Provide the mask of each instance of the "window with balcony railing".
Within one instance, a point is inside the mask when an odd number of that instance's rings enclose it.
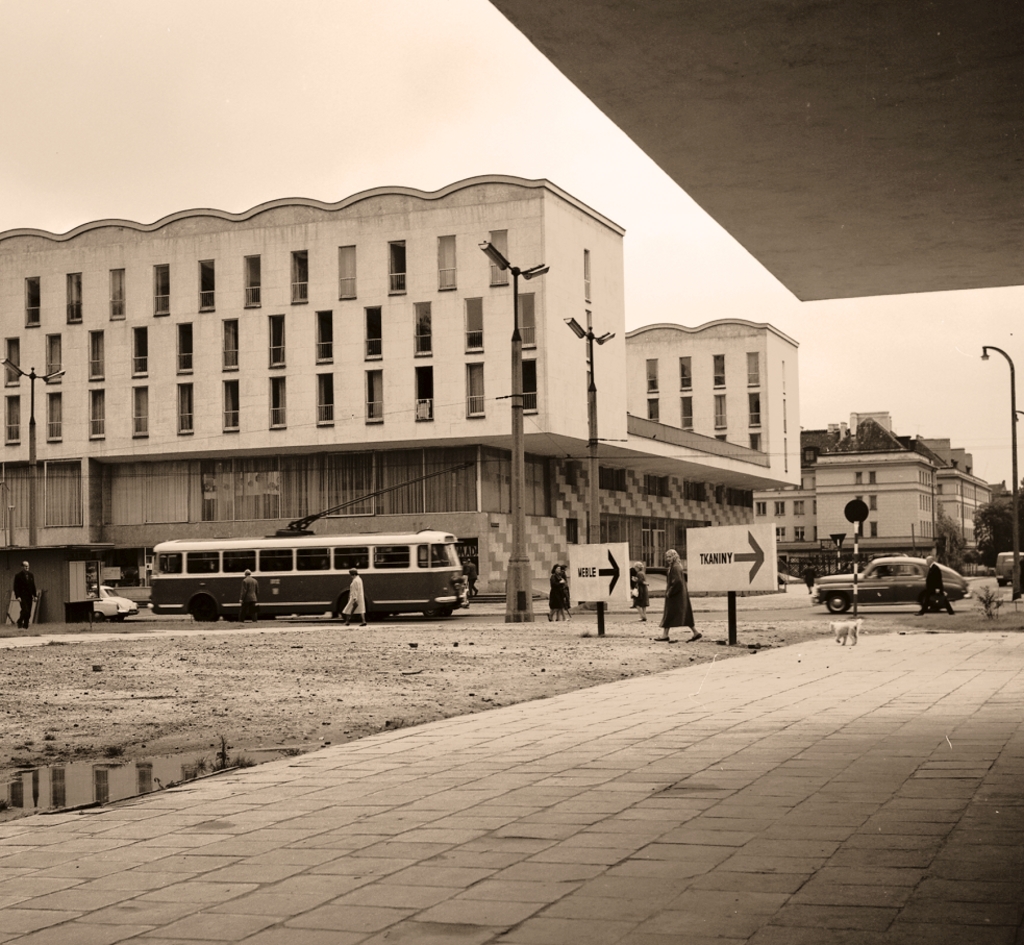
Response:
[[[177,373],[191,373],[193,369],[193,327],[191,323],[178,324],[177,339]]]
[[[366,358],[378,358],[382,356],[382,320],[380,307],[370,307],[365,310],[365,330]]]
[[[747,359],[748,386],[760,386],[760,363],[759,352],[747,352]]]
[[[244,257],[244,275],[245,281],[244,285],[245,297],[244,304],[246,308],[256,308],[261,306],[261,257],[257,255]]]
[[[531,359],[522,361],[523,393],[523,407],[525,412],[534,413],[538,410],[537,385],[537,362]]]
[[[237,319],[228,319],[223,322],[222,343],[222,370],[237,370],[239,366],[239,325]]]
[[[158,316],[170,315],[170,295],[169,264],[154,265],[154,314]]]
[[[293,251],[291,255],[291,298],[292,304],[300,304],[308,301],[308,251]]]
[[[366,390],[367,394],[366,411],[367,422],[383,422],[383,371],[367,371],[366,376]]]
[[[144,375],[148,373],[148,329],[144,327],[133,328],[132,375]]]
[[[82,319],[82,273],[68,273],[66,277],[67,295],[67,323],[72,324],[81,323]]]
[[[147,437],[149,432],[148,423],[149,416],[148,387],[138,387],[133,389],[133,437]]]
[[[200,312],[206,312],[215,310],[215,260],[204,260],[199,262],[200,295],[199,302]]]
[[[113,269],[109,272],[110,304],[110,319],[117,320],[125,318],[126,313],[125,298],[125,269]]]
[[[457,285],[456,272],[456,236],[443,236],[438,238],[438,287],[440,291],[451,290],[455,289]]]
[[[90,393],[90,438],[103,438],[105,435],[105,392],[102,390],[92,390]]]
[[[52,334],[47,336],[46,341],[46,375],[52,375],[61,371],[62,365],[62,342],[60,334]],[[60,383],[61,378],[57,377],[52,379],[49,383]]]
[[[240,414],[239,383],[236,379],[223,382],[223,431],[228,432],[236,432],[239,428]]]
[[[316,335],[316,359],[318,364],[333,361],[333,314],[329,311],[317,312]]]
[[[5,442],[9,444],[20,443],[20,396],[11,396],[6,398],[5,403]]]
[[[389,243],[389,293],[394,294],[400,294],[406,292],[406,248],[405,241],[396,241]]]
[[[713,383],[715,387],[721,387],[725,386],[725,355],[713,355]]]
[[[178,434],[190,434],[194,432],[194,389],[192,383],[178,384],[178,396],[177,429]]]
[[[724,395],[715,395],[714,400],[714,421],[716,429],[724,429],[727,425],[726,402],[726,396]]]
[[[531,293],[521,293],[519,297],[519,321],[522,344],[526,347],[536,347],[536,327],[535,295]]]
[[[317,425],[329,425],[334,423],[334,391],[333,374],[327,373],[318,375],[317,380]]]
[[[416,421],[428,421],[433,420],[433,398],[418,398],[416,402]]]
[[[339,299],[356,299],[356,245],[339,247]]]
[[[753,427],[760,426],[761,422],[761,406],[759,393],[752,393],[748,395],[749,407],[749,425]]]
[[[483,307],[481,298],[465,299],[466,348],[473,351],[482,350],[484,345],[483,318]]]
[[[5,357],[9,364],[4,366],[5,386],[19,386],[21,375],[12,365],[20,365],[20,339],[16,338],[8,338],[5,342]]]
[[[271,387],[270,422],[271,428],[281,428],[286,426],[287,419],[286,412],[286,379],[282,377],[274,377],[270,379]]]
[[[489,242],[501,253],[504,258],[508,259],[508,230],[490,231]],[[490,286],[503,286],[509,283],[509,271],[502,269],[492,262],[490,266]]]
[[[431,303],[427,302],[415,303],[415,354],[420,355],[430,354],[432,350]]]
[[[466,364],[467,412],[467,417],[480,417],[485,416],[484,367],[483,363]]]
[[[34,327],[40,325],[41,297],[41,282],[40,277],[28,277],[25,281],[26,313],[26,327]]]
[[[105,347],[103,331],[91,331],[89,335],[89,380],[101,380],[104,376]]]
[[[47,440],[52,442],[62,440],[62,393],[51,393],[47,395]]]
[[[269,367],[285,367],[285,323],[283,315],[270,315],[269,320]]]

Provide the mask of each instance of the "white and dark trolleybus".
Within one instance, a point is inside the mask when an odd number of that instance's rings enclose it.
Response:
[[[426,530],[412,533],[331,536],[300,534],[251,539],[171,540],[155,545],[151,604],[156,615],[189,614],[197,621],[239,618],[239,590],[246,569],[259,581],[259,616],[339,615],[347,602],[353,567],[363,579],[368,617],[420,612],[429,617],[450,616],[456,608],[468,605],[455,535],[440,531]]]

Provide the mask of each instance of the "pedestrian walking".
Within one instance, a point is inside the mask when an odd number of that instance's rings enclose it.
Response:
[[[649,590],[645,567],[643,561],[636,561],[630,571],[632,607],[638,610],[640,622],[647,622],[646,612],[649,605]]]
[[[816,572],[812,566],[808,565],[804,570],[802,575],[806,584],[809,594],[813,594],[813,587],[816,577]]]
[[[467,594],[469,598],[477,596],[478,592],[476,587],[476,583],[478,578],[478,572],[476,564],[469,558],[463,565],[463,573],[466,579],[467,585]]]
[[[944,606],[949,616],[954,614],[951,604],[945,593],[941,569],[936,560],[935,556],[931,555],[926,558],[928,569],[926,576],[925,588],[919,596],[918,600],[920,608],[916,615],[920,616],[932,609],[937,609]]]
[[[29,561],[22,561],[22,571],[16,573],[13,583],[13,592],[19,603],[19,618],[16,625],[20,628],[28,629],[32,614],[32,605],[37,592],[34,576],[30,570]]]
[[[678,554],[674,549],[670,549],[665,556],[667,571],[667,581],[664,611],[660,626],[663,634],[654,638],[655,641],[670,642],[670,630],[675,627],[687,627],[692,631],[688,643],[701,639],[702,635],[696,631],[694,618],[681,561]]]
[[[562,565],[556,563],[551,569],[549,581],[550,585],[549,598],[549,621],[569,620],[568,610],[570,601],[567,576]]]
[[[252,575],[250,570],[246,569],[241,583],[240,594],[240,622],[244,623],[250,620],[254,623],[258,622],[258,606],[259,590],[258,581]]]
[[[363,581],[357,570],[353,568],[348,571],[352,578],[349,588],[349,597],[342,612],[343,622],[348,626],[353,616],[358,615],[360,619],[360,626],[367,626],[365,611],[365,595]]]

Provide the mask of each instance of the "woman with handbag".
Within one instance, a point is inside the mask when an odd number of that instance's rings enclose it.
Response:
[[[632,607],[638,610],[641,622],[647,622],[646,611],[649,605],[649,591],[644,562],[636,561],[631,569],[631,589]]]

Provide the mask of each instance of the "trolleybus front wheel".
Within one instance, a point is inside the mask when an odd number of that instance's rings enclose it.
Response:
[[[215,622],[219,619],[219,615],[216,603],[213,599],[205,595],[196,596],[190,603],[189,612],[195,621],[202,622]]]

